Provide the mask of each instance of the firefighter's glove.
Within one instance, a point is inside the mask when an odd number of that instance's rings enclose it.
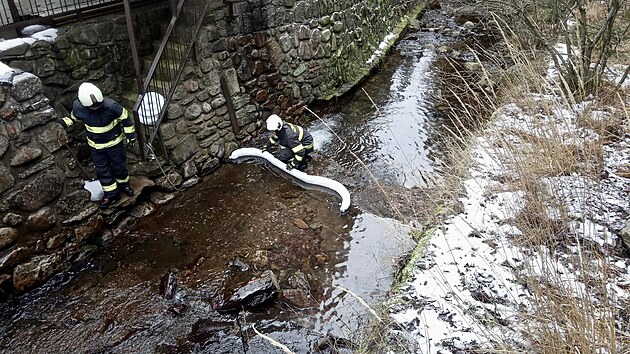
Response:
[[[289,161],[291,162],[287,163],[286,168],[289,172],[290,171],[295,168],[295,166],[293,162],[294,161]]]
[[[127,146],[130,148],[131,148],[135,147],[136,143],[136,138],[128,138],[126,141]]]

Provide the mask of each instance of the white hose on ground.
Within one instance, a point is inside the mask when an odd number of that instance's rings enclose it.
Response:
[[[276,158],[270,153],[266,151],[264,152],[257,148],[241,148],[236,150],[230,155],[230,159],[234,160],[239,158],[252,157],[256,157],[263,158],[284,172],[308,184],[319,186],[333,191],[341,197],[342,201],[340,205],[340,211],[343,212],[347,211],[350,205],[350,194],[346,187],[338,182],[328,178],[320,176],[310,175],[296,169],[286,170],[286,164]]]

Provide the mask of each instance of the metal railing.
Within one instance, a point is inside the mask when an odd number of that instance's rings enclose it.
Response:
[[[50,23],[54,19],[64,18],[75,14],[80,19],[99,15],[122,8],[123,4],[123,0],[0,0],[0,28],[13,28],[24,27],[31,24]],[[132,5],[150,2],[145,0],[131,0]]]
[[[153,146],[156,136],[161,136],[159,127],[166,114],[168,106],[176,89],[188,60],[193,52],[194,44],[211,2],[207,0],[181,0],[177,5],[173,15],[142,85],[139,96],[133,109],[142,157],[153,154]],[[162,142],[163,153],[167,154]]]

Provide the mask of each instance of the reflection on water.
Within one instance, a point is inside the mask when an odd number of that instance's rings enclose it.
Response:
[[[100,252],[88,263],[74,268],[54,278],[48,285],[0,306],[0,350],[13,353],[34,352],[65,353],[69,352],[256,353],[280,352],[251,331],[251,324],[299,353],[311,351],[314,342],[329,334],[355,339],[361,324],[369,319],[367,310],[354,297],[340,288],[346,288],[373,305],[383,298],[390,286],[392,266],[411,246],[406,227],[394,220],[383,218],[355,209],[345,216],[335,212],[338,198],[318,191],[304,190],[258,164],[226,165],[193,188],[137,223],[133,229]],[[439,133],[441,121],[431,107],[430,94],[435,89],[432,66],[436,54],[421,48],[422,43],[410,40],[399,44],[377,74],[362,85],[370,97],[361,90],[356,91],[348,104],[324,119],[344,141],[345,146],[320,122],[311,127],[320,154],[313,168],[334,179],[349,175],[358,180],[362,168],[350,152],[359,156],[382,182],[410,187],[422,184],[422,172],[434,170],[431,154],[439,153],[431,142]],[[264,270],[273,270],[283,289],[293,290],[288,278],[301,273],[307,282],[308,296],[304,304],[293,304],[283,293],[273,305],[243,312],[237,316],[221,314],[215,310],[233,291]],[[160,278],[177,268],[177,289],[172,300],[160,295]]]
[[[332,283],[324,290],[327,297],[321,302],[315,328],[321,331],[328,331],[338,336],[348,338],[359,328],[360,322],[356,320],[359,315],[366,316],[366,309],[351,295],[338,287],[347,289],[363,299],[369,299],[369,303],[376,304],[383,299],[391,285],[393,268],[400,256],[410,251],[414,244],[409,235],[409,228],[392,219],[381,218],[371,214],[361,214],[355,219],[353,228],[344,244],[344,249],[337,252],[342,256],[340,262],[335,265]]]
[[[431,96],[436,87],[432,67],[437,57],[433,50],[423,49],[423,43],[416,40],[404,40],[396,46],[397,50],[387,58],[387,62],[377,75],[373,76],[362,86],[363,90],[356,90],[346,105],[338,111],[323,118],[326,123],[316,122],[312,128],[315,139],[323,139],[323,153],[333,157],[343,167],[354,170],[362,170],[361,165],[350,152],[362,160],[382,182],[410,187],[424,185],[423,172],[432,172],[436,167],[431,155],[436,152],[431,140],[440,134],[441,118],[432,105]],[[335,139],[326,124],[332,129],[344,140]]]

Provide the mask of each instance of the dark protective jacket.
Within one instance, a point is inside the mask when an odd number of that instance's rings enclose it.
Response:
[[[72,112],[69,117],[62,118],[62,124],[66,127],[70,127],[76,122],[82,122],[85,127],[88,144],[93,148],[99,150],[109,148],[117,145],[126,137],[131,140],[136,139],[135,130],[133,121],[125,108],[112,99],[105,98],[101,107],[94,110],[84,107],[79,100],[74,100]]]
[[[305,129],[297,125],[285,122],[280,130],[270,136],[268,146],[274,145],[278,145],[283,148],[289,148],[293,153],[295,159],[298,163],[302,161],[307,152],[313,150],[313,139],[310,133]]]

